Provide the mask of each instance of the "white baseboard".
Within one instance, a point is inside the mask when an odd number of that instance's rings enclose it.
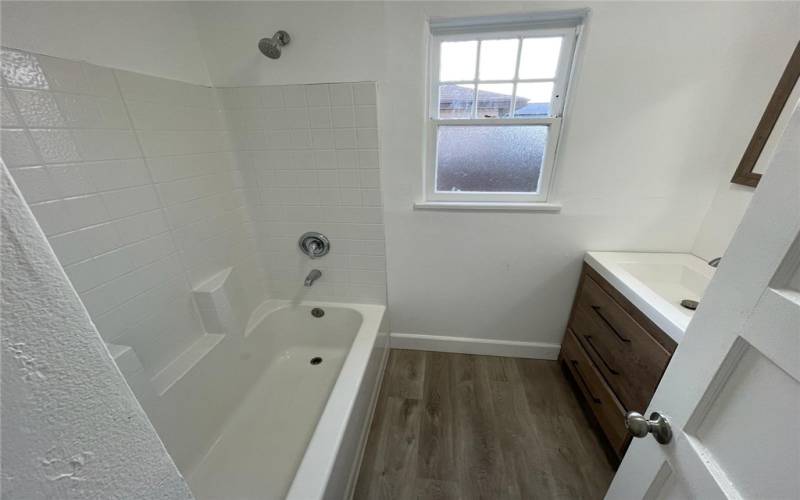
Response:
[[[443,352],[511,357],[539,359],[553,360],[557,359],[561,346],[557,344],[549,343],[483,339],[403,333],[390,333],[390,347],[398,349],[423,350]]]

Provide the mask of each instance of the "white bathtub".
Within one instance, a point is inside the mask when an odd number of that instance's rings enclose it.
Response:
[[[263,361],[263,370],[236,408],[232,408],[217,439],[202,459],[186,474],[192,490],[198,500],[280,499],[340,499],[350,496],[387,353],[387,336],[380,329],[386,307],[375,305],[304,302],[296,306],[287,301],[271,300],[264,303],[253,315],[246,330],[240,359]],[[312,308],[321,308],[325,314],[318,319],[312,315]],[[323,358],[321,363],[313,365],[309,362],[316,357]]]

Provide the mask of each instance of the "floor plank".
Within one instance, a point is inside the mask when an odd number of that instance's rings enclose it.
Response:
[[[426,353],[422,351],[399,350],[392,350],[387,367],[387,378],[393,382],[389,385],[384,384],[388,396],[422,400]]]
[[[451,385],[451,356],[444,353],[426,352],[425,377],[423,387],[423,407],[420,430],[419,459],[417,465],[417,474],[419,478],[441,481],[456,481],[455,468],[455,458],[456,454],[454,434],[454,414]]]
[[[389,499],[557,499],[601,499],[614,475],[600,444],[556,362],[392,349],[372,424],[354,496],[356,500]]]

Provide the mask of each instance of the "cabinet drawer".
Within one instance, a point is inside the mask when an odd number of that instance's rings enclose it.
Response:
[[[568,329],[562,344],[560,359],[565,363],[584,397],[616,454],[621,457],[630,439],[624,423],[625,411],[589,358],[571,331]]]
[[[587,274],[583,280],[569,325],[576,337],[623,405],[627,410],[644,412],[659,382],[671,355],[610,296]]]

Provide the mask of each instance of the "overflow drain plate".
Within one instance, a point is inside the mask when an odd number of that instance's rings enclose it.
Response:
[[[310,360],[310,364],[313,365],[318,365],[322,363],[323,359],[320,357],[314,357]]]

